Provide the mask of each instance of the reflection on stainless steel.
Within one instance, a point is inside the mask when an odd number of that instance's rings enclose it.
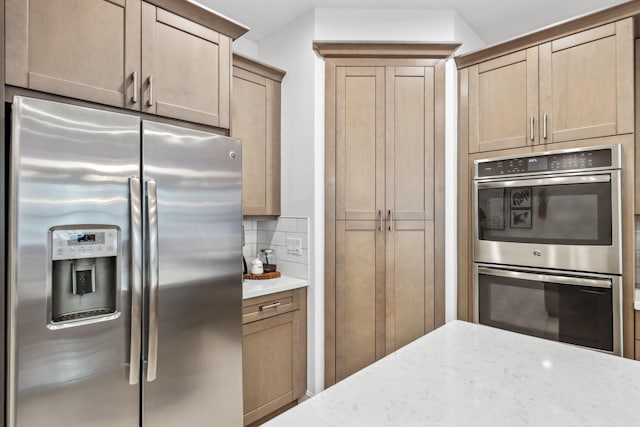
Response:
[[[112,320],[71,328],[53,330],[47,329],[47,268],[49,257],[48,231],[51,227],[70,224],[117,224],[122,228],[119,260],[129,258],[129,230],[128,177],[137,172],[139,161],[139,120],[134,117],[17,97],[13,104],[11,197],[10,216],[11,247],[10,298],[12,308],[10,316],[9,368],[10,384],[8,412],[8,426],[31,427],[50,425],[54,407],[56,423],[63,425],[119,426],[138,414],[137,389],[126,382],[127,363],[129,359],[127,336],[130,322],[129,269],[122,265],[118,266],[119,305],[123,315]]]
[[[620,222],[621,204],[621,191],[620,170],[613,168],[620,163],[620,146],[590,147],[589,150],[611,149],[612,166],[592,168],[598,172],[573,170],[566,172],[557,172],[551,176],[548,172],[534,173],[475,179],[473,183],[473,207],[474,219],[472,225],[474,238],[473,255],[475,262],[480,262],[616,274],[622,274],[621,243],[622,239]],[[482,235],[479,222],[480,202],[478,193],[492,189],[508,191],[519,188],[529,189],[535,194],[538,188],[545,188],[548,192],[562,191],[565,200],[589,197],[589,201],[596,204],[592,209],[582,209],[578,206],[565,206],[563,211],[549,209],[545,219],[538,212],[539,207],[533,203],[541,201],[533,199],[528,209],[534,226],[515,228],[510,223],[510,205],[503,206],[502,232],[492,233],[505,235],[503,239],[493,239]],[[588,217],[596,223],[587,231],[610,240],[604,243],[586,235],[585,228],[591,224],[584,220]],[[546,222],[546,232],[552,235],[546,240],[557,240],[555,243],[536,242],[543,239],[542,232],[534,225]],[[582,150],[573,149],[527,155],[521,158],[559,153],[578,153]],[[607,187],[608,200],[600,200],[598,185]],[[477,177],[480,162],[476,161],[474,168]],[[507,162],[504,158],[485,160],[489,162],[501,160]],[[554,226],[557,232],[552,232],[550,226]]]
[[[156,427],[193,426],[242,425],[241,336],[241,149],[239,141],[202,132],[148,122],[141,126],[137,117],[26,98],[16,97],[13,104],[9,219],[8,410],[7,427],[38,427],[56,424],[72,426],[111,427],[151,426]],[[77,246],[92,250],[97,234],[69,232],[72,244],[50,238],[52,229],[94,230],[106,227],[118,231],[117,255],[84,253],[58,259],[54,274],[53,253],[60,245]],[[113,301],[113,293],[102,294],[104,283],[115,288],[116,302],[107,306],[109,315],[87,310],[80,322],[67,306],[80,298]],[[53,309],[62,312],[57,323],[52,318]],[[59,286],[54,290],[51,277],[55,274]],[[65,280],[76,284],[65,289]],[[109,267],[109,275],[100,271]]]
[[[618,355],[622,353],[621,311],[622,238],[621,229],[621,145],[610,145],[480,160],[474,161],[473,201],[474,269],[474,321],[508,330],[611,352]]]
[[[154,180],[146,180],[147,192],[147,217],[148,229],[147,233],[148,239],[148,263],[149,265],[147,278],[149,293],[149,307],[148,314],[149,329],[148,336],[148,360],[146,377],[147,381],[152,381],[156,379],[157,371],[158,324],[158,295],[159,281],[158,234],[157,199],[157,186]]]
[[[143,259],[142,249],[143,245],[142,226],[142,207],[140,179],[132,176],[129,180],[129,184],[131,235],[131,255],[130,259],[131,283],[131,314],[130,331],[129,384],[133,385],[139,383],[140,373],[141,351],[142,295],[142,269]]]
[[[144,178],[157,182],[157,216],[159,259],[157,378],[152,382],[143,382],[143,419],[145,425],[154,427],[207,426],[214,422],[224,425],[242,425],[241,358],[241,275],[239,270],[241,247],[241,182],[240,155],[230,160],[229,151],[240,153],[240,142],[227,138],[150,122],[143,122],[144,164]],[[144,348],[150,362],[152,348]],[[151,333],[152,325],[147,323],[145,329]]]

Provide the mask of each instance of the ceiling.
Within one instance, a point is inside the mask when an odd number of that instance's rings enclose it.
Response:
[[[460,15],[486,44],[490,45],[528,32],[555,23],[589,12],[625,2],[621,0],[194,0],[212,9],[250,27],[251,31],[243,37],[255,42],[259,42],[290,22],[314,8],[393,9],[453,9]]]

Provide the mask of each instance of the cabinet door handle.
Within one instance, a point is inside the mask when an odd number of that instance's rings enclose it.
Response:
[[[391,210],[388,211],[389,219],[389,231],[393,231],[393,211]]]
[[[543,137],[546,141],[547,137],[547,125],[548,115],[545,113],[543,116]]]
[[[133,86],[133,94],[131,98],[131,102],[135,105],[138,101],[138,75],[136,71],[135,70],[132,74]]]
[[[279,302],[274,302],[274,303],[263,306],[260,306],[260,311],[263,311],[276,308],[282,304]]]
[[[534,118],[532,115],[530,118],[530,141],[534,141],[535,137]]]
[[[153,100],[153,81],[152,76],[149,76],[148,78],[149,92],[149,96],[148,105],[149,107],[153,106],[154,101]]]
[[[384,228],[383,210],[379,210],[379,230],[382,232]]]

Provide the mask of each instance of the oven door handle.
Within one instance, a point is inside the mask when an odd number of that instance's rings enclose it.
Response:
[[[551,177],[543,177],[535,179],[522,179],[506,181],[477,182],[477,189],[498,188],[528,186],[556,185],[571,184],[579,184],[598,183],[611,182],[611,174],[601,174],[599,175],[575,176]]]
[[[612,282],[608,279],[583,278],[542,274],[518,271],[509,271],[484,267],[478,267],[478,273],[483,274],[508,278],[546,282],[550,282],[568,285],[603,288],[612,288]]]

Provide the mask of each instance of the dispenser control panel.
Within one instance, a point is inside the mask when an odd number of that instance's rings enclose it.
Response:
[[[117,230],[114,226],[113,228],[80,229],[56,229],[52,231],[52,260],[61,260],[91,258],[117,256]]]

